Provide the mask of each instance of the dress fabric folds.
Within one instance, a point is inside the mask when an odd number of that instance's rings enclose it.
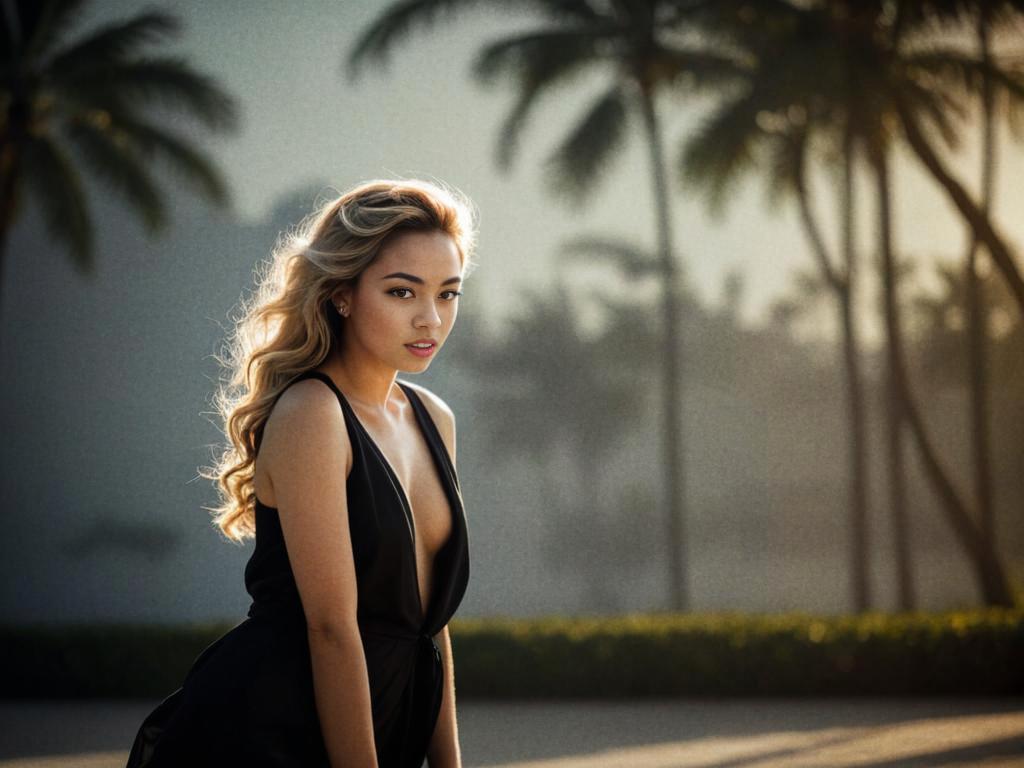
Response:
[[[290,383],[317,377],[334,391],[343,410],[354,459],[347,483],[348,516],[358,587],[358,620],[370,686],[375,741],[380,768],[421,768],[444,696],[441,653],[433,638],[452,618],[466,592],[469,576],[468,533],[457,473],[436,426],[414,389],[398,381],[410,401],[451,509],[452,531],[434,559],[433,592],[424,613],[417,581],[413,516],[401,482],[342,394],[326,374],[308,370]],[[329,768],[315,698],[305,618],[288,557],[277,510],[255,500],[256,545],[244,571],[245,586],[252,599],[247,618],[209,645],[194,661],[183,682],[144,719],[131,748],[127,768],[200,767]]]

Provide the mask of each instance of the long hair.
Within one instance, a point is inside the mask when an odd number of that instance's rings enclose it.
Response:
[[[213,523],[228,539],[238,544],[255,535],[254,467],[263,429],[278,395],[294,378],[324,362],[344,328],[345,321],[334,309],[329,297],[343,284],[354,284],[362,272],[375,260],[389,236],[401,230],[436,230],[451,235],[458,249],[464,274],[468,274],[476,236],[476,211],[469,199],[449,186],[418,180],[382,180],[366,181],[321,206],[277,242],[270,260],[256,267],[256,286],[250,298],[241,300],[242,309],[217,360],[227,374],[222,379],[212,402],[223,422],[227,446],[213,466],[199,468],[200,475],[216,482],[220,504],[206,509],[213,515]]]

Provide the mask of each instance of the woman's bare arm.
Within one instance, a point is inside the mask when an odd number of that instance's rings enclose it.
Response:
[[[454,665],[448,626],[446,625],[435,637],[441,652],[443,667],[443,693],[442,704],[432,738],[428,748],[427,757],[429,768],[461,768],[461,755],[459,745],[455,703]]]
[[[316,706],[331,768],[377,768],[368,673],[357,621],[357,583],[348,520],[346,479],[352,451],[339,402],[333,392],[323,384],[311,380],[296,383],[279,398],[267,423],[261,448],[271,482],[289,558],[299,592],[307,624]]]

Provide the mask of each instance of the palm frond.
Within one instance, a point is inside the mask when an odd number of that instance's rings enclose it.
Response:
[[[964,95],[976,95],[980,93],[986,79],[994,86],[1003,91],[1013,100],[1024,101],[1024,72],[1019,61],[988,61],[966,54],[956,49],[932,47],[924,51],[915,52],[907,57],[907,67],[912,75],[924,75],[934,79],[939,87],[954,88]]]
[[[671,31],[691,32],[696,29],[707,45],[761,55],[772,40],[783,38],[793,39],[800,35],[800,30],[805,30],[804,36],[809,38],[820,37],[809,29],[820,26],[828,19],[822,8],[812,4],[797,4],[786,0],[669,0],[664,0],[664,4],[673,8],[665,20],[665,28]]]
[[[524,85],[513,107],[503,121],[500,131],[499,139],[496,146],[495,162],[500,171],[506,171],[511,165],[518,150],[520,135],[529,115],[541,92],[546,86],[536,86]]]
[[[662,49],[652,59],[651,68],[654,72],[654,83],[686,88],[692,90],[718,90],[739,84],[749,76],[750,62],[745,61],[739,56],[724,55],[710,50],[691,49]]]
[[[140,155],[146,158],[155,158],[163,160],[170,166],[171,170],[180,174],[199,192],[212,202],[223,205],[229,202],[229,191],[221,174],[207,156],[194,149],[181,138],[158,127],[122,114],[113,114],[111,118],[113,131],[122,136],[135,147]]]
[[[110,187],[135,209],[150,232],[158,230],[166,224],[165,209],[161,195],[135,147],[125,137],[111,130],[111,126],[101,121],[82,120],[69,124],[67,132],[83,159],[99,180]]]
[[[793,127],[788,130],[772,135],[765,148],[767,157],[766,202],[770,209],[775,209],[794,192],[803,181],[807,147],[807,131],[798,127]]]
[[[418,26],[428,29],[436,22],[437,15],[443,11],[451,13],[454,4],[448,0],[406,0],[391,4],[360,36],[347,57],[347,67],[350,79],[357,77],[363,64],[369,60],[385,67],[392,48],[411,33],[414,26]]]
[[[716,215],[721,213],[726,196],[739,176],[753,165],[755,160],[754,144],[762,133],[756,119],[760,112],[757,93],[751,89],[740,96],[723,103],[696,129],[685,143],[679,160],[678,171],[680,183],[702,187],[708,194],[708,207]]]
[[[78,104],[86,108],[98,108],[124,112],[129,108],[133,111],[148,105],[184,110],[211,129],[228,131],[237,128],[238,118],[236,101],[222,89],[213,78],[194,71],[184,59],[162,57],[137,60],[107,67],[85,68],[76,72],[65,72],[54,78],[54,86],[68,102]]]
[[[451,21],[457,13],[488,6],[502,13],[517,10],[530,11],[554,21],[571,20],[586,23],[604,19],[605,15],[586,0],[400,0],[393,3],[359,35],[343,66],[352,80],[358,77],[364,64],[374,63],[383,67],[387,65],[391,51],[417,28],[429,30],[441,19]]]
[[[576,203],[582,202],[592,190],[599,175],[607,166],[611,157],[622,141],[626,125],[626,108],[624,96],[617,82],[595,102],[581,123],[547,160],[547,166],[551,182],[556,189],[565,193]]]
[[[521,81],[547,80],[577,69],[582,65],[606,56],[608,42],[620,36],[620,30],[613,25],[603,24],[599,26],[567,28],[546,28],[499,39],[484,46],[477,55],[473,64],[473,73],[480,82],[488,83],[506,75]]]
[[[1015,16],[1024,10],[1024,4],[1018,0],[998,1],[994,2],[971,0],[917,0],[912,3],[905,3],[901,11],[907,18],[908,26],[912,26],[915,30],[920,29],[923,34],[936,33],[962,32],[967,25],[975,26],[980,12],[985,14],[987,24],[993,29],[1013,20]]]
[[[609,262],[621,270],[630,278],[642,278],[652,274],[660,274],[661,267],[659,263],[651,254],[628,241],[605,237],[591,236],[582,236],[563,244],[561,250],[567,260],[584,261],[588,262],[599,261]]]
[[[925,77],[936,83],[936,87],[947,93],[951,92],[962,100],[970,97],[979,98],[986,87],[990,87],[996,102],[1002,104],[1012,134],[1016,137],[1021,137],[1020,125],[1024,116],[1024,63],[1018,59],[986,61],[963,53],[954,49],[933,47],[908,56],[908,67],[911,77]]]
[[[491,5],[500,10],[506,10],[511,5],[537,5],[536,1],[512,3],[499,0],[399,0],[390,5],[360,34],[350,52],[344,65],[350,79],[358,77],[364,64],[370,62],[383,67],[387,65],[391,51],[417,28],[428,30],[443,16],[445,20],[451,21],[456,13],[481,5]]]
[[[181,28],[179,20],[169,14],[158,12],[147,12],[125,21],[109,24],[99,28],[86,37],[54,55],[47,66],[56,77],[84,69],[94,69],[121,64],[135,56],[139,49],[147,45],[176,36]]]
[[[78,19],[86,0],[47,0],[43,3],[36,0],[19,0],[16,4],[18,20],[26,58],[33,60],[38,60],[49,52],[62,38]],[[5,31],[8,23],[7,14],[2,14]]]
[[[51,236],[65,244],[71,253],[75,265],[82,273],[91,273],[94,268],[93,257],[93,233],[86,196],[80,176],[67,152],[48,135],[31,137],[26,146],[24,177],[27,188],[33,195],[42,211],[46,227]]]
[[[923,125],[927,125],[937,132],[945,144],[951,148],[957,147],[960,139],[959,134],[954,123],[954,119],[962,121],[967,113],[966,106],[951,92],[943,92],[934,88],[924,88],[913,82],[906,82],[902,90],[906,102],[921,119]]]
[[[549,30],[545,29],[497,41],[482,49],[475,60],[474,75],[485,83],[501,74],[510,74],[519,82],[519,96],[503,122],[496,148],[496,164],[502,171],[509,168],[518,149],[520,135],[535,104],[544,93],[557,85],[569,82],[589,65],[603,56],[599,46],[606,37],[606,33],[587,30]]]

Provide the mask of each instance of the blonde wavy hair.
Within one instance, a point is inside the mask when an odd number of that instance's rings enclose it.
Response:
[[[344,328],[344,320],[333,308],[329,297],[345,283],[354,284],[365,269],[375,260],[390,235],[402,230],[439,230],[451,236],[459,250],[464,277],[470,272],[476,235],[476,211],[469,199],[449,185],[418,180],[381,179],[364,182],[322,205],[279,240],[269,261],[257,266],[254,292],[241,302],[242,311],[229,334],[221,355],[214,356],[228,375],[222,375],[213,403],[223,423],[227,446],[213,466],[200,468],[200,475],[216,482],[221,502],[215,507],[203,507],[213,515],[213,525],[237,545],[255,536],[254,466],[263,430],[276,398],[295,377],[323,363]]]

